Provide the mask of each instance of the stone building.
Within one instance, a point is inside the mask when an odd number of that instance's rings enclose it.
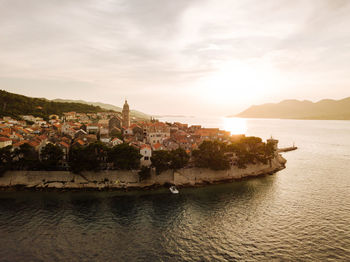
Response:
[[[123,107],[122,114],[122,127],[124,128],[128,128],[130,125],[130,111],[129,106],[127,102],[127,100],[125,100],[125,103]]]
[[[120,129],[119,130],[121,129],[121,125],[122,123],[121,119],[116,116],[113,116],[109,121],[109,129],[110,133],[114,128]]]

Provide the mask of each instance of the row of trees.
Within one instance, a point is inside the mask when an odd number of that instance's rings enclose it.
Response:
[[[78,145],[74,145],[71,149],[69,155],[69,166],[73,172],[80,172],[86,170],[90,170],[97,171],[108,168],[111,169],[121,169],[125,170],[138,169],[140,165],[140,160],[141,156],[139,150],[127,144],[122,144],[109,148],[101,142],[96,142],[84,147]]]
[[[231,165],[231,161],[240,168],[245,168],[249,164],[257,164],[259,163],[266,164],[273,159],[275,152],[273,143],[264,143],[261,138],[255,137],[244,137],[239,140],[230,144],[217,141],[205,141],[200,145],[198,149],[192,152],[193,162],[194,166],[204,168],[209,168],[215,170],[224,170],[229,169]],[[190,157],[183,149],[180,148],[172,151],[166,151],[162,150],[153,152],[151,159],[153,168],[155,166],[157,174],[172,168],[174,170],[182,168],[188,165]]]
[[[204,168],[209,168],[215,170],[222,170],[229,169],[231,165],[231,161],[240,168],[244,168],[249,164],[254,164],[261,163],[266,164],[273,159],[275,152],[273,143],[264,143],[259,137],[244,137],[238,141],[230,144],[217,141],[205,141],[200,145],[198,149],[192,152],[194,166]],[[121,169],[125,170],[138,169],[140,166],[140,160],[141,156],[139,150],[127,144],[122,144],[109,148],[99,141],[86,146],[74,145],[70,148],[68,160],[68,167],[74,172],[78,173],[85,170],[92,171],[97,171],[105,169]],[[0,173],[9,170],[57,170],[62,169],[62,162],[64,158],[63,152],[59,146],[49,143],[41,151],[40,158],[36,150],[28,144],[22,144],[19,149],[12,150],[11,146],[0,149]],[[153,152],[151,159],[152,164],[158,174],[169,169],[180,169],[188,165],[190,157],[184,149],[180,148],[172,151],[168,151],[162,150]],[[149,169],[142,169],[141,172],[144,177],[149,176]]]
[[[110,148],[106,147],[103,143],[99,142],[92,143],[85,147],[78,145],[73,145],[69,152],[68,164],[70,169],[74,172],[80,172],[86,170],[98,171],[104,169],[139,169],[141,155],[138,150],[127,144],[123,144]],[[40,158],[38,153],[33,147],[26,143],[13,151],[11,146],[0,149],[0,174],[8,170],[58,170],[62,169],[62,162],[64,158],[64,154],[62,150],[59,146],[49,143],[41,151]]]
[[[188,164],[190,157],[183,148],[179,148],[178,149],[170,151],[161,150],[153,152],[151,159],[152,165],[152,166],[156,168],[156,173],[158,174],[169,169],[173,169],[174,170],[179,169],[184,167]]]
[[[259,163],[266,164],[273,159],[275,152],[273,143],[264,143],[260,137],[244,137],[238,141],[228,144],[217,141],[205,141],[200,145],[198,149],[193,151],[194,163],[196,167],[209,168],[215,170],[222,170],[229,169],[231,164],[230,161],[234,160],[236,165],[240,168],[245,168],[249,164],[257,164]]]

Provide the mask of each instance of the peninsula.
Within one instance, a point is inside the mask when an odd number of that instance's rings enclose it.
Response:
[[[272,138],[264,142],[261,138],[242,135],[232,135],[227,131],[216,128],[205,128],[199,125],[190,126],[179,122],[165,123],[153,118],[142,120],[130,116],[129,102],[125,101],[122,112],[109,111],[90,105],[82,105],[90,110],[89,113],[72,111],[68,112],[61,112],[65,105],[57,110],[58,114],[45,115],[56,108],[54,104],[47,104],[31,109],[32,105],[27,106],[34,114],[7,116],[0,117],[0,188],[28,188],[41,189],[45,188],[68,189],[111,189],[148,188],[172,184],[179,186],[192,186],[210,183],[217,183],[247,177],[273,173],[285,168],[286,160],[279,154],[278,141]],[[83,111],[79,104],[68,104]],[[1,108],[15,108],[10,103]]]
[[[326,99],[315,103],[306,100],[302,101],[294,100],[285,100],[279,103],[271,103],[260,105],[255,105],[236,115],[232,115],[229,117],[257,118],[269,118],[292,119],[322,120],[350,120],[350,97],[340,100],[336,100]]]

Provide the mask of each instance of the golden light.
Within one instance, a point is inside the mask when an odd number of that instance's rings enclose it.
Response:
[[[246,134],[247,130],[247,126],[246,119],[242,118],[223,118],[223,124],[224,130],[231,132],[231,135],[240,134]]]
[[[277,73],[270,63],[262,61],[229,61],[218,66],[218,70],[207,76],[202,78],[198,83],[196,92],[207,102],[218,105],[229,105],[233,103],[250,103],[264,97],[267,93],[273,89],[276,84],[277,78]]]

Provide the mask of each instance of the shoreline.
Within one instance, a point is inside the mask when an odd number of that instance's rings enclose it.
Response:
[[[149,179],[139,181],[138,172],[134,170],[128,171],[116,171],[84,172],[81,174],[74,174],[68,171],[7,171],[0,179],[0,191],[58,191],[62,192],[87,191],[118,191],[147,190],[153,190],[174,185],[179,188],[190,187],[200,187],[215,184],[229,183],[260,176],[271,175],[285,168],[286,160],[279,154],[272,159],[270,164],[257,164],[249,165],[244,169],[240,169],[235,166],[228,170],[224,170],[216,171],[208,169],[196,168],[186,168],[178,170],[169,170],[157,175],[152,171]]]

